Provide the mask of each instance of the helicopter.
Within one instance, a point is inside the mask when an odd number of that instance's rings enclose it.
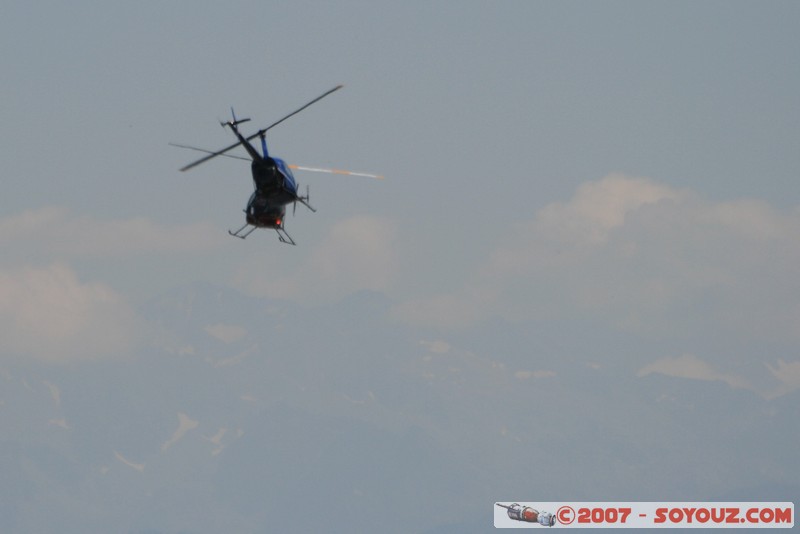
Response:
[[[292,245],[296,244],[284,227],[287,204],[292,204],[294,213],[298,202],[313,212],[317,212],[309,203],[310,197],[308,185],[304,196],[298,192],[298,184],[291,170],[295,170],[367,177],[381,179],[380,175],[339,170],[289,165],[284,160],[270,155],[267,147],[266,132],[344,86],[338,85],[272,124],[247,137],[242,136],[238,126],[251,120],[248,118],[238,119],[231,107],[231,120],[219,124],[230,129],[239,141],[216,152],[191,146],[173,143],[169,145],[203,152],[208,155],[182,167],[180,171],[184,172],[218,156],[222,156],[251,161],[251,170],[255,189],[250,198],[244,211],[246,215],[245,224],[237,230],[227,232],[232,236],[244,239],[258,228],[273,229],[277,232],[280,242]],[[251,158],[246,158],[226,153],[241,145]],[[249,142],[258,137],[261,142],[261,153]]]

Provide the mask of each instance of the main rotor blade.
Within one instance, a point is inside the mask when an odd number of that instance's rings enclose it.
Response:
[[[364,177],[379,179],[384,179],[384,175],[379,175],[366,173],[356,172],[334,169],[328,169],[312,167],[308,167],[293,165],[288,165],[289,168],[296,170],[327,173],[331,174],[346,175]]]
[[[276,126],[291,117],[297,114],[318,101],[343,87],[341,84],[328,91],[272,124],[250,136],[244,140],[249,141],[263,134],[270,129]],[[241,144],[241,141],[216,152],[211,153],[204,157],[181,168],[180,171],[186,171],[217,156],[222,155],[226,152],[235,148]]]
[[[194,150],[208,154],[214,154],[214,151],[209,150],[191,146],[174,143],[170,142],[168,145],[181,148]],[[225,157],[247,161],[253,161],[249,158],[243,157],[230,154],[218,154]]]
[[[368,173],[356,172],[343,170],[301,166],[291,164],[287,166],[293,170],[297,170],[309,172],[314,172],[365,177],[379,179],[384,179],[384,175],[379,175]],[[197,147],[170,142],[169,145],[180,148],[188,149],[201,152],[208,154],[216,154],[213,151]],[[220,156],[251,162],[250,158],[229,154],[219,154]]]
[[[341,84],[331,89],[320,96],[311,101],[279,120],[249,137],[246,140],[250,140],[262,134],[286,120],[302,111],[313,104],[343,87]]]
[[[241,144],[241,141],[236,143],[216,152],[209,152],[209,155],[208,155],[185,166],[179,169],[183,172],[195,167],[213,158],[221,155],[225,155],[225,153],[235,148]]]

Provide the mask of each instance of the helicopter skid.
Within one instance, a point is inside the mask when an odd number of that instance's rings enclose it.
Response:
[[[229,235],[243,240],[258,228],[257,226],[247,223],[235,232],[228,230]],[[279,237],[280,242],[291,245],[296,245],[296,242],[291,237],[286,230],[281,227],[274,227],[275,230]],[[241,233],[250,226],[252,227],[244,233]]]
[[[286,231],[282,228],[275,228],[276,232],[278,233],[279,239],[282,243],[293,245],[297,245],[294,241]]]
[[[239,238],[244,239],[252,233],[252,232],[258,227],[254,226],[244,234],[240,233],[247,228],[251,224],[247,223],[235,232],[228,230],[228,232],[231,236]]]

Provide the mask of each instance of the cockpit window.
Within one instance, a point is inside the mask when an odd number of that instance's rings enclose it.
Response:
[[[292,187],[292,188],[296,188],[296,181],[291,170],[284,160],[277,158],[273,158],[275,162],[276,166],[283,175],[286,176]]]

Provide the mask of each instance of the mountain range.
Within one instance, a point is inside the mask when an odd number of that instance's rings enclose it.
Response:
[[[38,532],[58,523],[64,532],[484,532],[490,529],[496,501],[627,501],[798,500],[800,390],[770,399],[720,380],[694,380],[655,373],[643,375],[629,365],[630,354],[639,344],[586,327],[585,337],[558,332],[557,325],[490,321],[469,330],[446,331],[406,324],[392,315],[393,301],[379,292],[362,291],[325,306],[305,307],[285,301],[247,296],[226,287],[195,283],[173,289],[140,306],[149,341],[129,356],[63,366],[11,363],[0,368],[0,473],[0,529],[5,532]]]

